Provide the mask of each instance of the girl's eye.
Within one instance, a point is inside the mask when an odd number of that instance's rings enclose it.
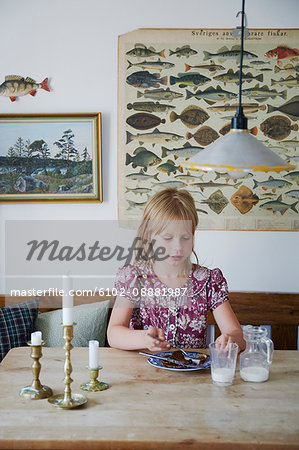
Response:
[[[164,240],[168,241],[172,239],[171,237],[164,237]]]
[[[184,237],[181,239],[186,240],[190,240],[190,237]]]

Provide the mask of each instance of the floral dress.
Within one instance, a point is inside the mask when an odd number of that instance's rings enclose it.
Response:
[[[212,270],[199,266],[191,271],[185,284],[179,288],[170,288],[159,280],[150,266],[128,265],[119,269],[116,276],[115,287],[118,296],[122,296],[133,302],[133,309],[130,324],[130,329],[146,329],[150,326],[163,329],[167,341],[185,348],[206,348],[207,319],[208,310],[214,311],[219,305],[228,300],[228,292],[227,283],[220,269],[216,268]]]

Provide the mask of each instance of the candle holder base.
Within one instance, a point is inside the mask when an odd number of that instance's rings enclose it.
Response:
[[[87,366],[89,370],[90,376],[90,381],[86,383],[81,384],[80,387],[82,390],[94,392],[98,391],[102,391],[108,389],[110,385],[104,382],[100,382],[97,378],[99,373],[99,371],[103,368],[100,366],[96,368],[90,368]]]
[[[109,388],[109,384],[102,382],[97,381],[97,382],[90,381],[90,382],[82,384],[80,386],[81,389],[87,391],[93,391],[91,392],[101,391],[105,390]]]
[[[38,389],[33,387],[32,385],[25,387],[21,389],[20,394],[20,396],[26,399],[36,400],[41,399],[50,398],[53,394],[52,390],[50,387],[46,386],[45,385]]]
[[[84,395],[80,394],[73,393],[71,397],[66,399],[65,400],[65,396],[62,392],[62,394],[58,394],[48,398],[48,402],[54,406],[63,409],[71,409],[82,406],[88,402],[87,398]]]

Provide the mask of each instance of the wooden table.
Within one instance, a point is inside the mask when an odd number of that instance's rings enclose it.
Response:
[[[276,351],[270,373],[270,379],[265,383],[246,383],[241,380],[237,371],[234,384],[228,387],[219,387],[212,384],[210,371],[176,372],[155,368],[147,363],[146,358],[135,352],[123,351],[107,348],[100,349],[100,362],[103,366],[100,379],[111,384],[108,390],[96,393],[86,393],[88,404],[78,409],[68,410],[57,409],[44,400],[25,400],[19,397],[19,390],[32,381],[30,348],[18,348],[10,351],[0,366],[0,449],[85,449],[154,449],[213,449],[264,449],[299,448],[299,351]],[[54,395],[64,390],[63,376],[64,350],[60,348],[43,348],[41,382],[53,388]],[[72,392],[84,393],[79,387],[82,382],[88,381],[88,371],[85,367],[88,362],[88,348],[75,348],[71,351],[73,370]]]

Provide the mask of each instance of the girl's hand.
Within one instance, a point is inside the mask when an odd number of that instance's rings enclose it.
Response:
[[[145,332],[145,346],[151,351],[164,351],[169,349],[170,348],[170,344],[169,343],[165,341],[165,337],[164,330],[160,328],[149,327]]]
[[[223,350],[227,348],[228,343],[234,343],[235,341],[234,337],[227,334],[221,334],[215,341],[217,349],[219,350]]]

